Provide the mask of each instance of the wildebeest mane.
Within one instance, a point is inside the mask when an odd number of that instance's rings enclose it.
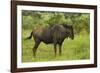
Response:
[[[66,28],[72,28],[72,25],[67,25],[69,24],[65,25],[67,24],[61,24]]]

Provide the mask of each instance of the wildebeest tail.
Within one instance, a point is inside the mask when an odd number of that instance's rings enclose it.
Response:
[[[25,38],[27,39],[25,40],[30,39],[32,38],[33,31],[32,31],[29,37]]]

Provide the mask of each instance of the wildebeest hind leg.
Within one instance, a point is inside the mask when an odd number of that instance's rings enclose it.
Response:
[[[36,42],[35,43],[35,44],[33,48],[33,56],[36,57],[36,51],[40,43],[40,41]]]

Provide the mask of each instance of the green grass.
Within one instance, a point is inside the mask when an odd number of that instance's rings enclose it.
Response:
[[[54,61],[69,60],[78,60],[89,59],[90,57],[90,51],[89,47],[90,49],[90,45],[89,41],[90,43],[89,35],[75,35],[75,36],[74,40],[69,39],[65,39],[64,43],[63,41],[62,50],[62,54],[63,55],[59,56],[59,50],[57,46],[57,56],[55,57],[54,53],[53,44],[45,45],[47,44],[42,43],[40,44],[37,50],[36,57],[35,59],[33,56],[33,54],[32,49],[34,45],[34,41],[33,37],[31,40],[24,40],[26,37],[30,35],[31,30],[23,30],[22,35],[22,62],[35,62],[50,61]]]

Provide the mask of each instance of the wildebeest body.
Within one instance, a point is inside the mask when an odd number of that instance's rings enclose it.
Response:
[[[47,44],[52,43],[53,43],[52,37],[53,39],[52,34],[52,33],[50,29],[45,29],[42,34],[41,36],[42,38],[40,40],[45,43]]]
[[[71,25],[59,24],[58,25],[54,25],[47,28],[43,28],[41,27],[36,29],[32,29],[34,30],[32,31],[30,37],[26,38],[29,39],[33,36],[35,43],[34,47],[33,48],[33,53],[34,57],[36,54],[35,54],[38,47],[41,42],[45,42],[43,43],[47,44],[53,43],[54,44],[54,48],[55,54],[56,55],[57,48],[56,47],[57,43],[59,46],[59,53],[61,56],[61,47],[64,40],[64,39],[69,37],[73,39],[74,37],[73,31],[73,27]]]

